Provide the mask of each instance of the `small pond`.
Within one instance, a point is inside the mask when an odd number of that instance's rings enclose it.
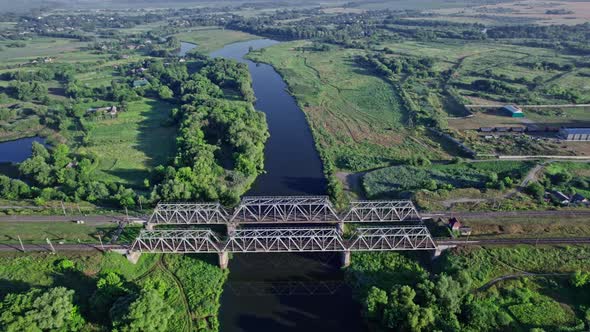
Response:
[[[40,137],[30,137],[11,141],[0,142],[0,163],[19,163],[29,158],[32,154],[32,146],[33,142],[38,142],[45,145],[45,139]]]

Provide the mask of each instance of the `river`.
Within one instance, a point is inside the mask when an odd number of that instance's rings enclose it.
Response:
[[[220,322],[222,332],[278,332],[303,331],[310,332],[349,331],[364,331],[359,305],[353,300],[351,291],[344,282],[344,273],[339,267],[340,259],[337,253],[316,254],[235,254],[229,265],[230,273],[221,299]],[[231,44],[212,53],[211,56],[232,59],[248,64],[256,99],[255,108],[266,114],[270,135],[265,147],[265,173],[258,177],[247,195],[326,195],[326,184],[321,161],[315,147],[311,131],[303,113],[292,96],[288,93],[286,84],[272,66],[253,62],[244,58],[251,48],[258,49],[277,44],[276,40],[262,39]]]

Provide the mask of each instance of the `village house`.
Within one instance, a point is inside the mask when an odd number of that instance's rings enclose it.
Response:
[[[563,205],[568,205],[570,202],[570,198],[562,192],[561,191],[551,190],[549,193],[553,200]]]
[[[580,194],[576,193],[571,198],[570,202],[573,204],[586,204],[589,202],[587,198],[586,198]]]

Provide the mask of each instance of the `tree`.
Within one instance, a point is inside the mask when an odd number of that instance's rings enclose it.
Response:
[[[161,85],[158,90],[158,94],[161,99],[172,99],[174,95],[172,90],[168,87],[164,85]]]
[[[73,303],[73,297],[74,291],[61,287],[51,288],[43,294],[39,289],[35,289],[24,294],[9,294],[0,305],[0,330],[9,332],[32,331],[79,331],[85,322],[79,313],[77,307]]]
[[[123,286],[123,282],[117,273],[109,272],[97,281],[97,289],[90,299],[90,303],[95,310],[96,316],[100,319],[104,318],[116,300],[120,297],[125,295],[127,291]]]
[[[525,188],[525,192],[531,196],[537,199],[542,199],[544,195],[545,191],[545,189],[540,183],[536,182],[532,182]]]
[[[586,285],[590,280],[590,273],[588,272],[583,272],[579,270],[577,270],[572,276],[571,280],[571,284],[575,287],[582,287]]]
[[[374,319],[379,319],[382,315],[383,306],[388,303],[388,297],[385,291],[373,286],[369,291],[364,303],[365,315],[369,318]]]
[[[122,332],[166,331],[168,326],[169,321],[175,311],[163,300],[156,290],[151,289],[142,291],[139,295],[129,306],[125,313],[117,312],[117,310],[121,310],[121,306],[114,305],[110,315],[113,317],[113,326],[115,331]]]
[[[425,330],[434,323],[435,318],[433,309],[422,307],[415,303],[416,291],[409,286],[405,286],[397,287],[391,292],[387,306],[384,311],[383,317],[385,325],[390,329],[406,331],[419,332]]]
[[[562,184],[564,184],[570,182],[573,178],[573,177],[570,173],[566,171],[562,171],[562,172],[557,173],[552,176],[552,182],[557,185]]]

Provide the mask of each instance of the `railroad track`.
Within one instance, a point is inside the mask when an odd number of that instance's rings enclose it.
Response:
[[[561,238],[509,238],[487,239],[464,240],[444,239],[435,239],[436,246],[470,246],[493,245],[519,245],[523,244],[528,245],[548,245],[571,244],[590,244],[590,237],[571,238],[563,237]]]
[[[590,237],[561,237],[559,238],[507,238],[485,239],[472,239],[460,240],[445,238],[435,238],[434,241],[437,246],[451,246],[464,247],[469,246],[504,245],[590,245]],[[132,246],[129,244],[106,244],[102,246],[98,244],[56,244],[53,246],[56,252],[65,251],[100,251],[123,250],[127,250]],[[52,250],[50,246],[46,244],[24,244],[25,252],[51,252]],[[13,251],[22,252],[22,249],[19,244],[0,244],[0,252],[9,252]]]

